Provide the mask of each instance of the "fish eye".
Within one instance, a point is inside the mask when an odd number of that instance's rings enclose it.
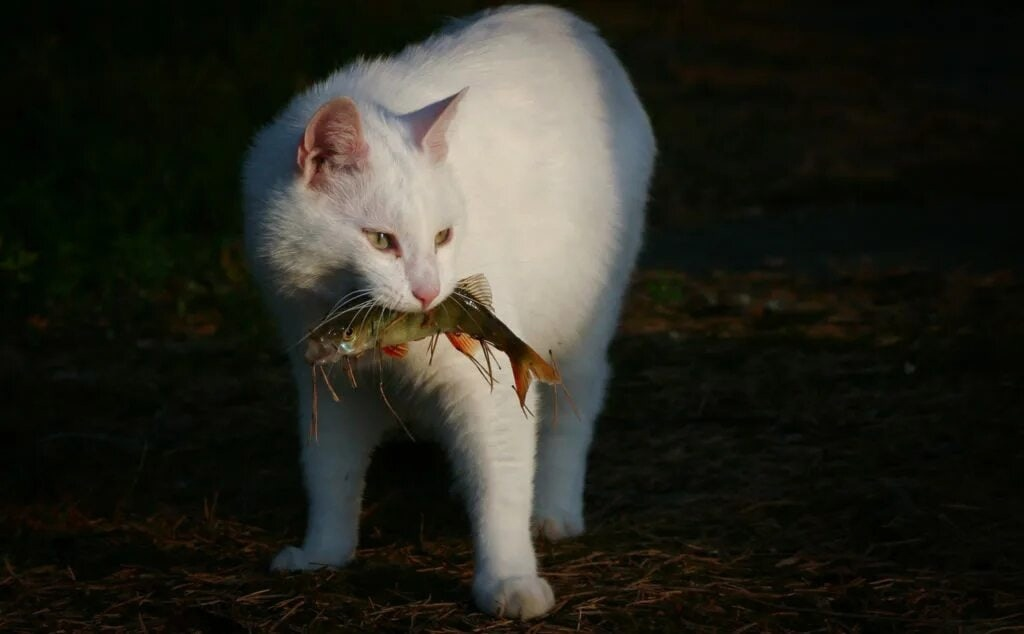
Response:
[[[397,250],[398,244],[397,240],[393,234],[374,230],[364,230],[364,234],[372,246],[377,249],[383,251],[393,251]]]
[[[353,336],[354,333],[352,328],[350,327],[343,332],[342,337],[342,338],[346,340],[350,340]]]
[[[438,232],[435,237],[435,246],[438,247],[442,246],[450,242],[452,235],[452,231],[451,227],[450,227]]]

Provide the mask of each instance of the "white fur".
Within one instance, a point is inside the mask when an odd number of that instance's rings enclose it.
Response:
[[[414,418],[446,443],[466,493],[477,547],[474,596],[481,610],[525,619],[545,613],[555,602],[549,584],[538,576],[530,526],[553,539],[583,532],[583,492],[588,448],[609,375],[606,353],[619,315],[622,298],[641,245],[644,207],[656,148],[649,121],[623,68],[593,27],[559,8],[509,7],[477,14],[390,58],[352,63],[294,99],[280,117],[256,136],[245,166],[246,241],[253,268],[288,344],[297,343],[341,295],[361,287],[395,308],[418,310],[409,279],[438,276],[442,301],[461,277],[484,272],[492,285],[497,315],[538,352],[552,350],[582,418],[578,421],[562,399],[557,425],[552,425],[550,396],[540,384],[531,388],[528,403],[539,418],[525,419],[513,392],[507,362],[497,374],[500,384],[492,394],[474,368],[443,341],[431,366],[423,342],[414,343],[406,359],[385,363],[384,388],[405,421]],[[304,546],[283,550],[272,563],[275,569],[297,570],[345,564],[354,554],[365,471],[374,446],[397,423],[378,395],[374,362],[357,390],[344,390],[342,403],[320,398],[319,442],[306,442],[302,454],[310,506]],[[369,152],[367,166],[356,174],[339,176],[330,195],[308,189],[296,171],[296,147],[312,114],[329,99],[346,95],[357,103]],[[419,149],[402,116],[468,88],[447,131],[448,157],[435,164]],[[311,409],[309,368],[293,347],[292,360],[300,397],[299,433],[306,439]],[[373,249],[362,232],[366,227],[394,232],[404,247],[401,258]],[[453,242],[434,251],[433,235],[451,225]]]

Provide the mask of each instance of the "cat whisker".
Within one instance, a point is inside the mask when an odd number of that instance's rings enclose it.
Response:
[[[371,293],[371,289],[367,288],[360,289],[356,289],[348,293],[338,300],[327,314],[330,314],[336,311],[340,308],[347,302],[354,300],[356,297],[360,297]]]
[[[337,301],[332,308],[328,311],[321,324],[331,321],[334,317],[343,312],[350,309],[346,304],[354,304],[357,299],[371,295],[372,291],[369,289],[358,289],[347,294]]]
[[[311,332],[324,326],[343,313],[356,308],[364,306],[368,302],[373,302],[372,298],[352,307],[341,309],[344,303],[353,301],[358,298],[370,294],[371,291],[367,289],[358,289],[347,294],[335,304],[325,317],[316,324],[302,337],[296,342],[287,348],[289,351],[293,349],[309,339]]]

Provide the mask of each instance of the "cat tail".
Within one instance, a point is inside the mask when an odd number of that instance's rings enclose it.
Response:
[[[557,369],[550,364],[535,351],[523,342],[512,350],[509,355],[514,378],[515,388],[521,406],[526,410],[525,398],[534,377],[541,382],[549,384],[561,384],[561,378]]]

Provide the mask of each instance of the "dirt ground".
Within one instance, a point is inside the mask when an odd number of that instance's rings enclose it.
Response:
[[[383,447],[372,466],[358,562],[345,570],[293,576],[270,575],[265,566],[276,549],[301,537],[304,520],[291,390],[281,358],[264,342],[225,336],[76,341],[44,336],[2,349],[14,396],[0,404],[5,427],[4,463],[10,470],[4,497],[0,628],[7,630],[159,629],[217,631],[464,631],[470,629],[556,631],[665,631],[671,628],[770,631],[999,631],[1024,625],[1024,439],[1020,421],[1024,403],[1018,360],[1024,349],[1024,285],[1011,273],[985,275],[859,270],[817,281],[768,267],[762,271],[701,277],[650,270],[640,275],[613,356],[617,371],[590,464],[586,537],[540,547],[542,566],[560,600],[554,614],[528,627],[486,617],[472,609],[468,593],[472,559],[464,513],[448,491],[447,467],[439,449],[407,442]]]

